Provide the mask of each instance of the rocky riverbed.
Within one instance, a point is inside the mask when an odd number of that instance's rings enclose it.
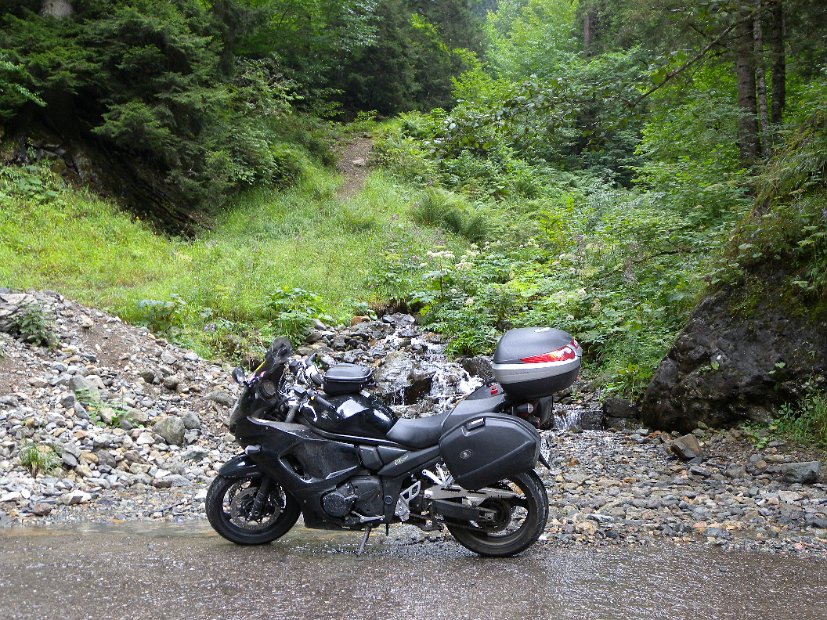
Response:
[[[205,490],[219,467],[237,451],[223,423],[237,393],[227,366],[213,363],[106,314],[82,306],[53,293],[36,293],[13,302],[37,303],[53,320],[58,343],[52,350],[26,344],[6,333],[0,335],[0,524],[8,526],[74,522],[173,521],[202,519]],[[662,541],[801,553],[827,553],[827,491],[817,454],[805,454],[782,442],[772,442],[759,452],[739,431],[696,430],[689,438],[640,428],[580,431],[576,429],[543,432],[553,468],[543,471],[552,507],[544,541],[557,546],[644,545]],[[316,352],[327,364],[342,360],[376,366],[377,389],[401,416],[417,416],[444,409],[481,382],[456,363],[445,361],[438,338],[421,330],[409,315],[397,314],[335,330],[318,323],[300,353]],[[570,396],[557,406],[563,420],[600,419],[592,395],[581,395],[575,400]],[[408,527],[392,530],[391,542],[403,544],[435,536]],[[464,364],[476,374],[486,375],[485,361],[477,359]],[[36,476],[24,461],[53,466]]]

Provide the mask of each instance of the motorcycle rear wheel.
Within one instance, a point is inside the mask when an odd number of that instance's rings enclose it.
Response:
[[[545,487],[537,474],[532,470],[509,477],[489,486],[495,488],[507,489],[515,493],[516,497],[512,499],[487,499],[479,506],[491,508],[498,512],[496,523],[482,525],[472,522],[462,525],[446,523],[447,528],[457,541],[466,548],[480,555],[492,557],[508,557],[518,554],[534,543],[541,535],[547,522],[549,507]]]
[[[255,545],[269,543],[279,538],[289,531],[296,522],[300,513],[298,502],[281,488],[275,481],[271,481],[271,487],[258,516],[252,514],[255,498],[263,479],[260,475],[241,478],[230,478],[219,475],[214,479],[209,488],[205,502],[206,513],[208,520],[217,533],[234,543],[242,545]]]

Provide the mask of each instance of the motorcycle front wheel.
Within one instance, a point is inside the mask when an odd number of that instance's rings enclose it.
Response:
[[[256,499],[264,479],[261,475],[241,478],[230,478],[219,475],[214,479],[209,488],[205,502],[207,519],[218,534],[234,543],[242,545],[253,545],[269,543],[283,536],[297,521],[300,511],[297,501],[274,481],[269,481],[269,488],[265,497],[261,497],[257,506]]]
[[[548,516],[548,499],[542,479],[532,470],[509,477],[489,486],[494,489],[502,489],[514,493],[514,497],[504,498],[490,498],[483,501],[479,506],[493,510],[496,516],[494,522],[477,523],[473,521],[463,524],[446,524],[448,530],[459,543],[468,549],[480,555],[494,557],[508,557],[518,554],[534,543],[543,532]]]

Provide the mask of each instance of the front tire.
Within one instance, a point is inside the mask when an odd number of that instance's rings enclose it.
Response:
[[[547,521],[549,508],[547,494],[541,479],[534,471],[530,470],[502,480],[490,486],[494,488],[506,489],[515,493],[515,497],[507,499],[487,499],[479,506],[491,508],[499,512],[500,517],[495,524],[482,525],[472,522],[463,525],[446,523],[447,528],[457,541],[466,548],[480,555],[494,557],[508,557],[518,554],[534,543],[541,536]]]
[[[205,502],[206,513],[208,520],[217,533],[234,543],[242,545],[255,545],[269,543],[283,536],[296,522],[300,513],[299,505],[294,498],[283,490],[279,484],[271,480],[269,492],[262,503],[258,514],[254,514],[255,499],[264,478],[260,475],[237,478],[230,478],[219,475],[214,479],[209,488]]]

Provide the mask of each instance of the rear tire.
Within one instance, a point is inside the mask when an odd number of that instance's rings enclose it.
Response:
[[[518,554],[534,543],[541,536],[547,521],[549,508],[547,494],[541,479],[534,471],[530,470],[507,478],[489,486],[495,488],[506,488],[516,493],[518,498],[510,499],[485,500],[481,505],[500,510],[503,518],[495,525],[481,526],[473,522],[460,526],[456,524],[446,524],[447,528],[457,541],[466,548],[483,556],[498,557],[508,557]]]
[[[263,479],[261,475],[238,478],[230,478],[219,475],[214,479],[209,488],[205,502],[206,513],[208,520],[217,533],[234,543],[242,545],[255,545],[269,543],[279,538],[289,531],[296,522],[300,513],[298,502],[277,483],[273,481],[258,518],[252,518],[251,513],[255,497]]]

